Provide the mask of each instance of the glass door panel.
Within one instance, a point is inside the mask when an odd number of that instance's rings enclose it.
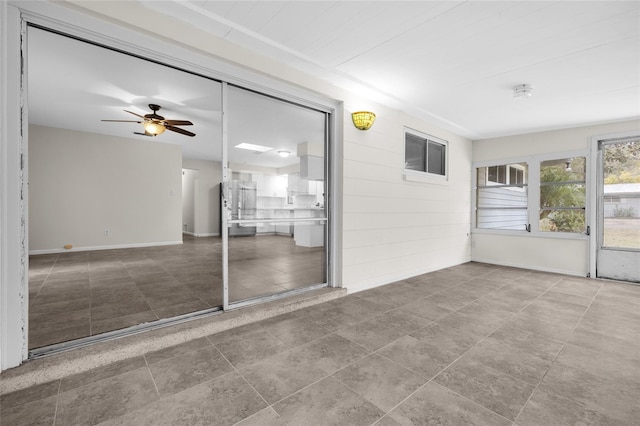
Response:
[[[29,27],[27,31],[29,134],[29,244],[30,248],[29,285],[29,348],[34,349],[99,335],[195,312],[219,308],[222,304],[222,254],[220,232],[219,186],[222,179],[221,83],[42,29]],[[153,113],[150,104],[159,106],[155,113],[169,120],[164,132],[154,137],[145,133],[144,116]]]
[[[229,302],[233,303],[326,283],[326,259],[325,164],[326,118],[324,113],[240,88],[228,86],[228,180],[225,193],[228,224],[228,268]]]
[[[599,220],[601,227],[597,257],[597,276],[635,282],[640,282],[640,138],[632,138],[618,141],[601,142],[599,156],[600,178]]]

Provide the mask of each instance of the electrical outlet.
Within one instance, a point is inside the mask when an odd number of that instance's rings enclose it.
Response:
[[[110,230],[107,228],[105,228],[104,231],[104,236],[109,236],[110,234]]]

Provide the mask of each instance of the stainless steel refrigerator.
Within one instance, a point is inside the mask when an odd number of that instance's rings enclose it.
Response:
[[[229,182],[229,189],[227,197],[228,205],[231,215],[232,220],[244,220],[256,219],[257,197],[257,187],[256,182],[233,180]],[[256,228],[255,224],[249,225],[232,224],[229,229],[229,236],[252,236],[256,234]]]

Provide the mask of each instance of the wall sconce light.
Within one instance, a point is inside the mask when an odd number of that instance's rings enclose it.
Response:
[[[290,154],[290,151],[281,150],[277,152],[279,156],[283,158],[287,158]]]
[[[361,130],[368,130],[373,124],[375,120],[376,116],[373,112],[362,111],[352,113],[352,119],[355,127]]]

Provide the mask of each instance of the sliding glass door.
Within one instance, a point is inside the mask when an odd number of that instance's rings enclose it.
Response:
[[[226,309],[261,301],[273,296],[327,285],[328,216],[325,211],[328,127],[328,113],[65,35],[30,25],[27,35],[28,93],[29,265],[29,348],[34,356]]]
[[[29,349],[34,349],[118,334],[132,328],[214,310],[222,307],[222,247],[220,235],[220,183],[222,179],[221,82],[39,28],[28,27],[27,42],[29,131],[28,171],[29,175]],[[153,113],[164,124],[154,137],[143,125]]]
[[[227,86],[228,144],[228,168],[223,201],[228,241],[228,303],[232,304],[294,290],[326,284],[327,217],[325,207],[325,157],[327,134],[326,113],[233,86]]]

